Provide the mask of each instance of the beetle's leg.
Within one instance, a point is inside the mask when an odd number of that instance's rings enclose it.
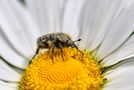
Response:
[[[37,47],[35,55],[31,58],[34,59],[35,56],[39,53],[40,47]]]
[[[78,48],[74,43],[74,47],[83,55],[84,55],[82,51],[78,49]]]
[[[84,54],[81,50],[80,51],[76,45],[73,46],[82,54],[82,58],[81,59],[83,58]]]
[[[61,56],[64,62],[63,53],[62,46],[59,42],[59,48],[61,52]]]
[[[35,54],[32,58],[33,60],[38,53],[39,53],[40,47],[37,47]],[[28,63],[31,64],[32,60]]]
[[[52,49],[52,54],[55,55],[55,47],[56,49],[55,45]]]
[[[54,63],[53,57],[54,55],[55,45],[52,49],[52,62]]]

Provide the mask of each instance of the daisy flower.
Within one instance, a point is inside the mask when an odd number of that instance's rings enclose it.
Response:
[[[23,3],[17,0],[0,0],[0,90],[14,90],[18,89],[23,90],[68,90],[109,90],[134,90],[134,34],[133,36],[134,28],[134,0],[26,0]],[[62,47],[63,53],[59,49],[55,49],[54,54],[50,50],[41,49],[39,53],[32,59],[36,51],[36,39],[41,36],[50,33],[56,33],[58,32],[66,33],[71,36],[73,40],[82,39],[82,41],[76,43],[80,51],[75,48],[67,47]],[[52,62],[52,54],[54,62]],[[61,54],[63,54],[63,59],[61,55]]]

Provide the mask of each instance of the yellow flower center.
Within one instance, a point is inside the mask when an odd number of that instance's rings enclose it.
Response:
[[[84,56],[83,54],[76,49],[74,48],[63,48],[63,53],[58,49],[55,50],[54,54],[52,54],[51,50],[49,51],[43,52],[37,55],[32,61],[32,62],[26,70],[21,81],[20,88],[20,89],[25,90],[98,90],[100,89],[102,84],[103,84],[103,79],[101,75],[101,72],[100,67],[96,61],[97,60],[94,60],[89,52],[83,51]]]

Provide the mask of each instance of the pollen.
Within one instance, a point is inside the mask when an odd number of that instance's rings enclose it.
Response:
[[[20,90],[100,90],[102,85],[104,82],[103,78],[101,75],[101,71],[97,61],[93,59],[92,55],[88,52],[87,51],[83,51],[82,50],[83,54],[76,49],[74,48],[63,48],[63,52],[61,53],[62,52],[58,49],[55,49],[54,55],[51,51],[51,50],[40,53],[32,60],[32,62],[25,71],[25,72],[20,83]]]

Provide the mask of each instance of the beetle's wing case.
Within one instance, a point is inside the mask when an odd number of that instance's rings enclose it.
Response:
[[[64,33],[57,33],[56,35],[57,39],[61,41],[61,42],[65,42],[72,39],[71,38],[69,35],[68,35]]]

